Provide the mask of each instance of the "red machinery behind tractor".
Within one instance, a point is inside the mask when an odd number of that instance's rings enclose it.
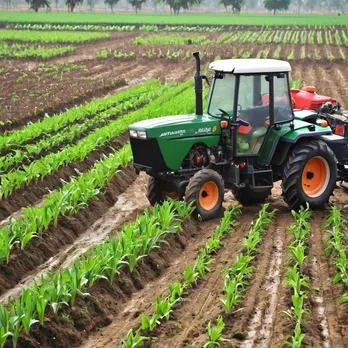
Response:
[[[290,89],[294,109],[310,110],[314,111],[313,114],[309,113],[303,116],[305,121],[313,121],[318,120],[318,114],[319,116],[319,120],[323,120],[323,124],[327,123],[336,135],[344,137],[348,147],[348,111],[341,111],[341,104],[336,99],[329,97],[316,94],[316,88],[312,86],[305,86],[301,90],[295,89]],[[346,177],[341,177],[341,186],[346,189],[348,189],[348,184],[343,182],[348,180]],[[341,173],[345,172],[345,168],[341,168]]]

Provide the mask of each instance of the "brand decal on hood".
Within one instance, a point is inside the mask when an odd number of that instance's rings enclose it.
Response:
[[[160,135],[160,137],[168,136],[177,135],[182,135],[186,133],[186,130],[179,130],[175,131],[171,131],[165,132]]]
[[[212,132],[212,128],[210,127],[206,127],[204,128],[200,128],[195,132],[198,133],[208,133]]]

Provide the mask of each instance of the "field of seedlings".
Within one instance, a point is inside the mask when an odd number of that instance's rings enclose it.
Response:
[[[248,207],[239,206],[231,192],[225,192],[224,210],[219,218],[201,223],[192,217],[192,208],[179,201],[167,200],[162,206],[150,207],[146,195],[147,175],[134,172],[127,128],[135,122],[167,115],[193,113],[195,108],[193,83],[194,67],[193,52],[200,50],[203,66],[219,58],[271,58],[289,60],[292,66],[292,79],[296,84],[317,86],[317,93],[334,97],[348,110],[348,28],[343,25],[314,25],[238,26],[207,24],[202,25],[92,23],[18,22],[0,23],[0,236],[0,347],[38,348],[67,347],[99,348],[110,347],[202,348],[227,347],[324,347],[341,348],[348,346],[348,192],[341,188],[336,189],[326,210],[316,211],[303,208],[298,212],[291,212],[283,200],[279,181],[265,204]]]

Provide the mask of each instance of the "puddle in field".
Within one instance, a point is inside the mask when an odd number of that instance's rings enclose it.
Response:
[[[280,272],[283,261],[282,254],[283,256],[283,242],[282,238],[283,232],[280,228],[277,228],[275,240],[275,251],[270,262],[269,271],[267,275],[267,280],[263,288],[270,294],[269,299],[268,306],[265,310],[265,304],[263,301],[256,306],[255,313],[248,328],[248,335],[245,341],[242,342],[241,347],[246,348],[254,347],[256,338],[258,341],[257,346],[262,348],[269,346],[270,335],[273,324],[275,311],[276,311],[278,290],[281,280]]]
[[[68,246],[39,267],[36,274],[32,274],[25,278],[15,287],[6,292],[0,296],[0,301],[7,304],[7,299],[10,295],[13,298],[18,297],[21,291],[21,285],[31,286],[34,280],[38,281],[40,277],[48,272],[53,272],[60,267],[69,267],[77,257],[84,253],[90,248],[106,240],[109,235],[120,227],[126,222],[135,219],[137,213],[143,211],[149,204],[145,195],[145,190],[147,179],[147,175],[143,174],[138,176],[132,185],[123,193],[118,197],[118,201],[99,219],[87,230],[75,240],[73,244]]]

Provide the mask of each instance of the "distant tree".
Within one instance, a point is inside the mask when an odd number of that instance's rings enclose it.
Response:
[[[346,6],[348,1],[346,0],[332,0],[331,3],[332,7],[333,7],[338,11],[343,13],[345,12]]]
[[[298,8],[298,12],[300,13],[301,12],[301,8],[303,3],[303,0],[296,0],[296,1]]]
[[[319,4],[317,0],[305,0],[305,5],[307,9],[308,9],[312,12],[315,7]]]
[[[286,10],[288,9],[290,4],[290,0],[264,0],[264,5],[267,10],[272,11],[275,16],[277,10]]]
[[[242,6],[244,2],[244,0],[219,0],[219,3],[223,5],[224,5],[226,11],[228,11],[228,7],[231,6],[233,13],[240,13]]]
[[[108,4],[106,5],[110,6],[112,12],[114,13],[114,10],[113,9],[115,5],[118,5],[116,4],[120,1],[118,0],[104,0],[105,4]]]
[[[35,12],[39,12],[38,11],[40,7],[45,7],[50,8],[50,5],[49,0],[26,0],[26,1],[30,6],[30,8],[34,10]]]
[[[171,12],[172,12],[177,15],[179,15],[181,9],[187,10],[191,6],[197,5],[201,4],[202,0],[159,0],[163,3],[169,5]],[[231,0],[227,0],[229,1]]]
[[[68,11],[72,13],[75,8],[77,4],[82,4],[83,2],[83,0],[66,0],[65,4],[68,6]]]
[[[128,2],[131,6],[135,8],[136,13],[138,13],[141,9],[142,5],[147,1],[145,0],[128,0]]]
[[[230,0],[230,1],[232,8],[233,13],[240,13],[242,6],[244,2],[244,0]]]
[[[93,12],[94,7],[96,2],[96,0],[87,0],[87,4],[89,7],[91,12]]]
[[[228,10],[228,6],[232,5],[230,4],[230,0],[219,0],[219,3],[223,5],[225,7],[226,13]]]

